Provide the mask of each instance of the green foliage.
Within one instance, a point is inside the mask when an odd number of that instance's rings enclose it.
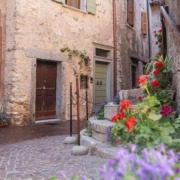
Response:
[[[59,180],[55,177],[50,177],[49,180]]]
[[[125,143],[129,143],[129,142],[137,144],[140,148],[157,146],[160,144],[164,144],[168,146],[176,149],[180,148],[180,117],[176,119],[174,118],[174,114],[172,111],[173,107],[175,107],[175,104],[172,98],[173,96],[171,89],[171,84],[172,62],[173,62],[172,58],[167,57],[164,59],[160,55],[156,60],[152,61],[147,67],[146,72],[148,73],[147,77],[143,76],[140,82],[142,87],[146,93],[146,95],[142,101],[137,104],[131,109],[129,109],[124,118],[119,120],[116,124],[112,131],[113,137],[120,139]],[[133,131],[128,131],[125,123],[128,117],[134,117],[137,119],[137,123],[133,126]],[[158,84],[153,86],[152,82],[155,78]]]
[[[97,119],[99,120],[103,120],[104,118],[104,107],[98,114]]]
[[[0,126],[4,127],[9,125],[10,123],[9,118],[6,112],[5,111],[4,105],[3,104],[1,105],[0,103]]]

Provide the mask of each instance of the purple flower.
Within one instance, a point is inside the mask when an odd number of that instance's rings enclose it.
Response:
[[[136,179],[142,180],[146,179],[147,180],[158,180],[156,179],[162,180],[166,179],[171,176],[175,176],[176,172],[174,168],[177,162],[178,162],[178,158],[176,154],[172,151],[166,151],[164,146],[160,146],[159,150],[150,149],[152,150],[146,149],[144,149],[140,154],[136,154],[135,149],[136,148],[132,147],[132,151],[128,151],[127,149],[121,149],[115,157],[114,159],[108,161],[104,166],[101,172],[102,178],[104,180],[122,180],[129,175],[130,175]]]

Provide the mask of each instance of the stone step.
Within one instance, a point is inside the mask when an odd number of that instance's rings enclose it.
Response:
[[[108,120],[99,120],[91,119],[90,118],[89,123],[92,133],[92,138],[93,138],[98,141],[102,143],[111,143],[112,139],[111,130],[114,126],[115,124]]]
[[[121,147],[121,145],[115,145],[99,142],[101,141],[96,140],[92,137],[87,136],[86,131],[85,129],[81,131],[81,145],[82,145],[86,146],[89,150],[89,154],[91,155],[95,155],[102,158],[106,158],[108,159],[114,157],[114,156],[118,151]]]

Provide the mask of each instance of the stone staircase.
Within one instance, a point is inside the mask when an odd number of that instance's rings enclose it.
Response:
[[[112,140],[111,129],[113,128],[115,124],[111,122],[112,117],[118,112],[118,108],[119,106],[112,103],[108,103],[104,108],[104,120],[98,120],[97,117],[91,117],[89,120],[89,124],[90,136],[86,129],[81,132],[81,144],[86,146],[89,148],[90,154],[100,156],[98,157],[108,158],[112,157],[114,153],[118,150],[118,147],[113,145],[112,144]]]
[[[89,125],[88,134],[86,129],[81,132],[81,144],[86,146],[89,148],[90,154],[95,155],[97,155],[101,157],[108,158],[112,157],[118,150],[121,146],[120,143],[116,143],[112,141],[111,129],[116,125],[111,121],[113,116],[117,114],[119,110],[119,105],[118,105],[111,102],[104,106],[104,119],[102,120],[98,120],[97,117],[91,117],[89,120]],[[138,89],[133,89],[135,90],[126,90],[120,91],[119,96],[120,96],[120,100],[125,99],[131,99],[134,103],[137,98],[137,96],[142,96],[142,92]]]

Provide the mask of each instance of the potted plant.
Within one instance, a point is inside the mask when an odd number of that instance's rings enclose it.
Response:
[[[3,105],[0,105],[0,128],[5,127],[9,125],[9,119],[7,114],[5,113]]]

